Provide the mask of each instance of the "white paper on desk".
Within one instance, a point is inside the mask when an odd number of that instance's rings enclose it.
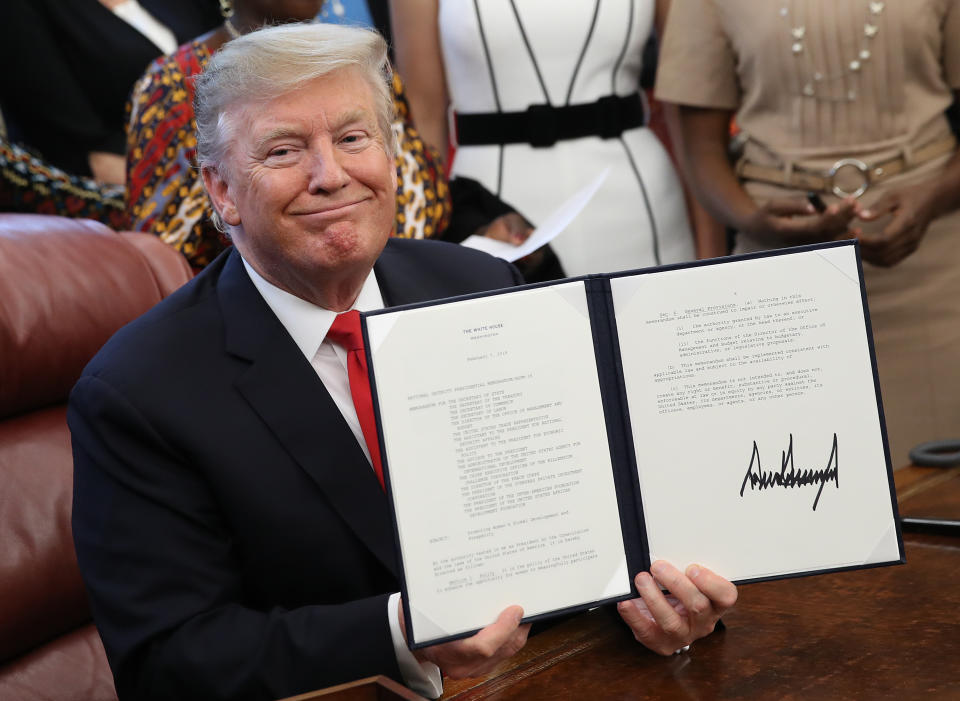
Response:
[[[480,250],[507,261],[512,262],[529,254],[547,244],[566,228],[586,206],[607,178],[610,169],[606,168],[593,180],[565,201],[535,228],[528,239],[518,246],[505,242],[483,236],[471,235],[463,241],[461,245]]]

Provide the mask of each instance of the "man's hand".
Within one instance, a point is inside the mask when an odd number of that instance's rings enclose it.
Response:
[[[442,674],[453,679],[459,679],[480,676],[492,670],[497,664],[513,655],[525,646],[531,624],[520,625],[524,610],[519,606],[511,606],[504,610],[494,623],[484,628],[471,637],[414,651],[414,655],[418,660],[430,662],[438,666]],[[402,601],[400,607],[400,625],[406,636]]]
[[[860,233],[858,229],[851,229],[849,225],[859,213],[859,206],[855,198],[850,197],[831,205],[818,214],[811,204],[804,199],[788,198],[771,200],[758,207],[741,227],[743,232],[760,243],[775,246],[790,246],[849,238]]]
[[[720,617],[734,605],[737,599],[737,588],[729,581],[701,566],[691,565],[684,574],[663,560],[652,563],[651,574],[640,572],[634,580],[641,597],[618,603],[618,611],[639,642],[660,655],[668,655],[711,633]],[[660,585],[669,590],[669,595],[663,595]]]
[[[900,262],[917,249],[933,217],[933,206],[928,196],[929,187],[917,186],[887,193],[871,207],[860,212],[859,216],[863,221],[872,222],[889,215],[893,216],[882,231],[877,234],[863,234],[859,236],[862,257],[866,261],[879,266],[892,266]]]

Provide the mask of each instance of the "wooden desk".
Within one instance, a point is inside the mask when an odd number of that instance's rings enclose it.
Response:
[[[689,652],[664,659],[640,648],[612,609],[597,610],[579,615],[531,639],[526,648],[485,679],[447,683],[444,699],[473,700],[642,699],[960,699],[960,540],[939,536],[905,535],[907,565],[742,586],[738,606],[724,618],[728,628],[694,644]],[[910,468],[895,473],[903,515],[960,519],[960,469]]]
[[[921,468],[913,466],[894,472],[901,516],[960,520],[960,466],[949,469],[937,468]]]

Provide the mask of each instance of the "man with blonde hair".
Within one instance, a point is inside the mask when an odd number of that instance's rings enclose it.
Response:
[[[522,281],[512,266],[483,254],[444,243],[390,239],[395,193],[385,43],[370,31],[320,25],[286,25],[239,37],[217,53],[197,84],[198,153],[203,179],[222,225],[235,244],[192,282],[115,336],[88,366],[71,397],[69,416],[76,454],[74,532],[78,557],[121,699],[273,699],[376,674],[389,675],[432,697],[441,694],[440,673],[460,677],[482,674],[524,645],[528,630],[516,605],[473,637],[411,652],[403,638],[396,555],[376,448],[349,373],[344,331],[360,311],[515,285]],[[687,607],[673,608],[650,579],[646,607],[628,601],[620,611],[644,644],[665,652],[706,634],[736,595],[732,585],[703,570],[694,580],[670,570],[670,588]]]

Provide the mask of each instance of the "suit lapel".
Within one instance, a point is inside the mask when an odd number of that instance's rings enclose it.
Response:
[[[239,255],[234,252],[226,263],[217,289],[225,324],[227,352],[250,361],[248,369],[238,377],[236,387],[293,458],[325,492],[331,505],[362,541],[391,572],[398,573],[387,500],[366,458],[335,404],[312,368],[247,276]]]

